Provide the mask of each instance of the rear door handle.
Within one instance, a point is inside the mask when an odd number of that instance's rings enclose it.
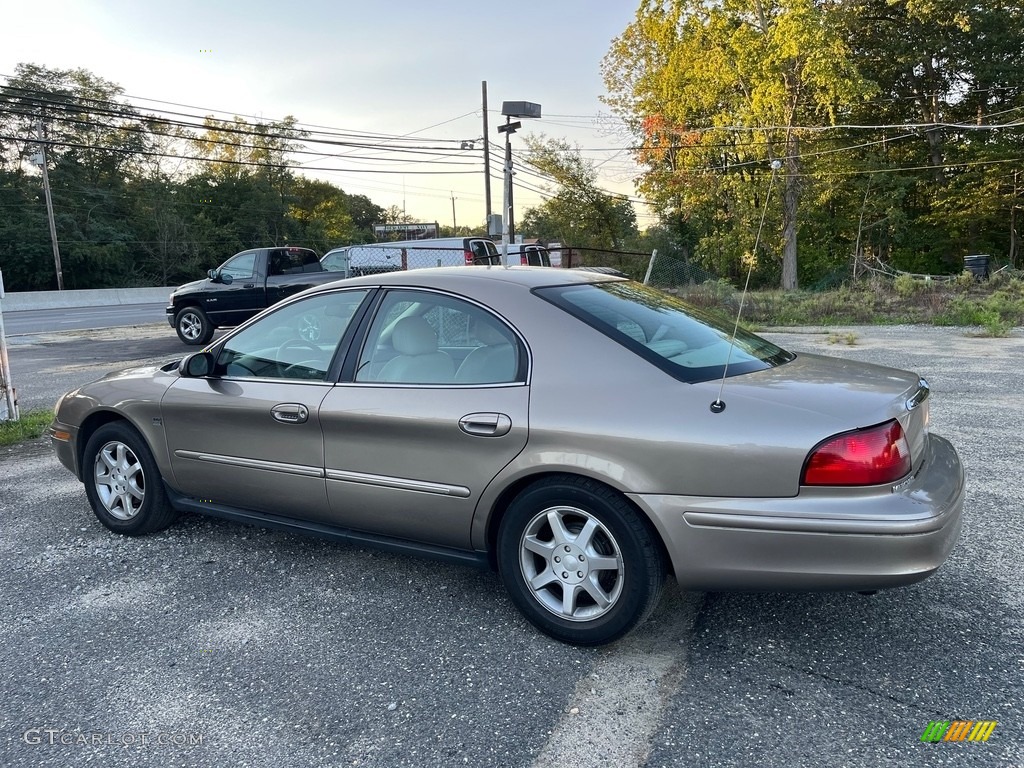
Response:
[[[498,413],[483,412],[469,414],[459,419],[459,426],[462,431],[470,435],[496,437],[505,435],[510,431],[512,424],[511,418],[504,414]]]
[[[309,413],[307,407],[301,404],[293,403],[286,403],[274,406],[271,410],[273,418],[279,422],[292,424],[305,423],[308,419]]]

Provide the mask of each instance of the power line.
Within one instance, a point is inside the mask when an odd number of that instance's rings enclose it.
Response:
[[[231,165],[292,170],[329,170],[350,173],[372,173],[428,175],[441,174],[449,175],[460,174],[478,174],[478,170],[462,171],[428,170],[430,171],[353,168],[344,169],[298,166],[282,161],[276,163],[213,158],[143,150],[96,146],[74,142],[53,140],[51,139],[44,142],[48,145],[85,149],[101,152],[139,156],[160,157]],[[39,143],[38,139],[29,137],[0,134],[0,139],[33,143]]]

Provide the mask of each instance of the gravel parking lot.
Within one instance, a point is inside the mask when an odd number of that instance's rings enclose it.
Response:
[[[581,650],[552,642],[525,625],[491,573],[190,516],[155,537],[116,538],[94,520],[82,488],[39,442],[0,452],[0,546],[6,566],[0,589],[0,765],[7,766],[583,766],[1024,766],[1024,640],[1020,578],[1024,556],[1024,487],[1020,472],[1024,426],[1024,334],[988,340],[952,328],[874,327],[775,331],[763,334],[784,346],[917,370],[932,385],[932,428],[956,444],[970,475],[963,536],[945,569],[919,585],[867,597],[845,594],[692,594],[670,589],[654,619],[624,641],[602,650]],[[184,353],[165,326],[95,338],[86,334],[15,338],[10,355],[23,407],[48,407],[62,390],[119,366]],[[924,744],[919,739],[930,720],[998,720],[988,743]]]

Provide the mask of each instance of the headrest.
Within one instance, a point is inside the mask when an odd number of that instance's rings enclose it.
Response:
[[[411,316],[400,319],[396,324],[392,334],[393,346],[399,354],[409,356],[418,356],[437,352],[437,337],[435,331],[421,316]]]
[[[489,346],[509,343],[508,338],[496,327],[491,323],[477,320],[473,327],[473,336],[485,346]]]

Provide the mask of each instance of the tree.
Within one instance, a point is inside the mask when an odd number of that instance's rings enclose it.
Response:
[[[561,139],[550,139],[542,135],[537,137],[526,137],[527,163],[550,179],[554,185],[552,197],[540,206],[526,211],[520,223],[519,230],[537,237],[569,243],[577,247],[585,247],[620,250],[627,241],[637,236],[635,213],[629,200],[600,190],[597,183],[597,170],[591,162],[582,158],[578,148]]]
[[[92,184],[119,177],[130,169],[140,153],[149,149],[149,138],[139,124],[141,116],[132,106],[123,101],[123,88],[82,69],[57,70],[30,64],[17,64],[14,75],[0,90],[0,134],[17,136],[4,147],[3,160],[13,171],[22,168],[22,159],[35,150],[40,127],[47,142],[48,160],[53,167],[74,163],[84,169],[83,177]]]
[[[343,191],[326,182],[300,178],[295,180],[291,196],[292,202],[289,211],[289,217],[300,225],[296,240],[322,253],[336,246],[350,244],[355,241],[356,232],[353,220],[347,209],[348,197]]]
[[[966,3],[954,0],[861,0],[843,8],[852,48],[864,74],[877,84],[877,97],[854,110],[850,121],[870,125],[916,125],[911,129],[873,131],[868,143],[862,131],[857,142],[870,145],[863,150],[863,164],[886,176],[885,182],[872,185],[870,207],[877,193],[887,187],[901,190],[896,214],[871,233],[871,248],[881,257],[912,271],[957,271],[961,255],[972,252],[1003,252],[1012,260],[1015,247],[1014,212],[1022,201],[1014,173],[1024,152],[1024,134],[1013,126],[1024,103],[1024,7],[1014,2]],[[893,210],[892,201],[881,200],[881,207]]]
[[[686,208],[701,209],[706,221],[731,233],[735,244],[734,260],[751,247],[765,182],[758,170],[774,159],[783,163],[780,203],[782,261],[781,282],[784,289],[797,287],[799,202],[803,169],[802,156],[815,137],[805,128],[830,124],[838,113],[872,92],[871,85],[857,71],[831,3],[812,0],[642,0],[634,22],[614,42],[603,63],[609,105],[632,125],[641,142],[637,157],[650,168],[642,188],[659,210],[687,214]]]
[[[134,240],[126,182],[136,173],[152,144],[135,109],[123,101],[121,88],[82,69],[54,70],[32,64],[19,64],[14,75],[0,90],[0,134],[16,137],[4,146],[3,163],[17,176],[38,184],[38,172],[24,161],[37,150],[41,130],[45,146],[64,276],[67,288],[80,288],[98,285],[131,285],[138,281],[138,271],[130,256]],[[52,258],[38,264],[39,275],[28,280],[38,285],[52,270]],[[44,241],[49,251],[48,233]],[[42,207],[41,196],[34,197]]]

